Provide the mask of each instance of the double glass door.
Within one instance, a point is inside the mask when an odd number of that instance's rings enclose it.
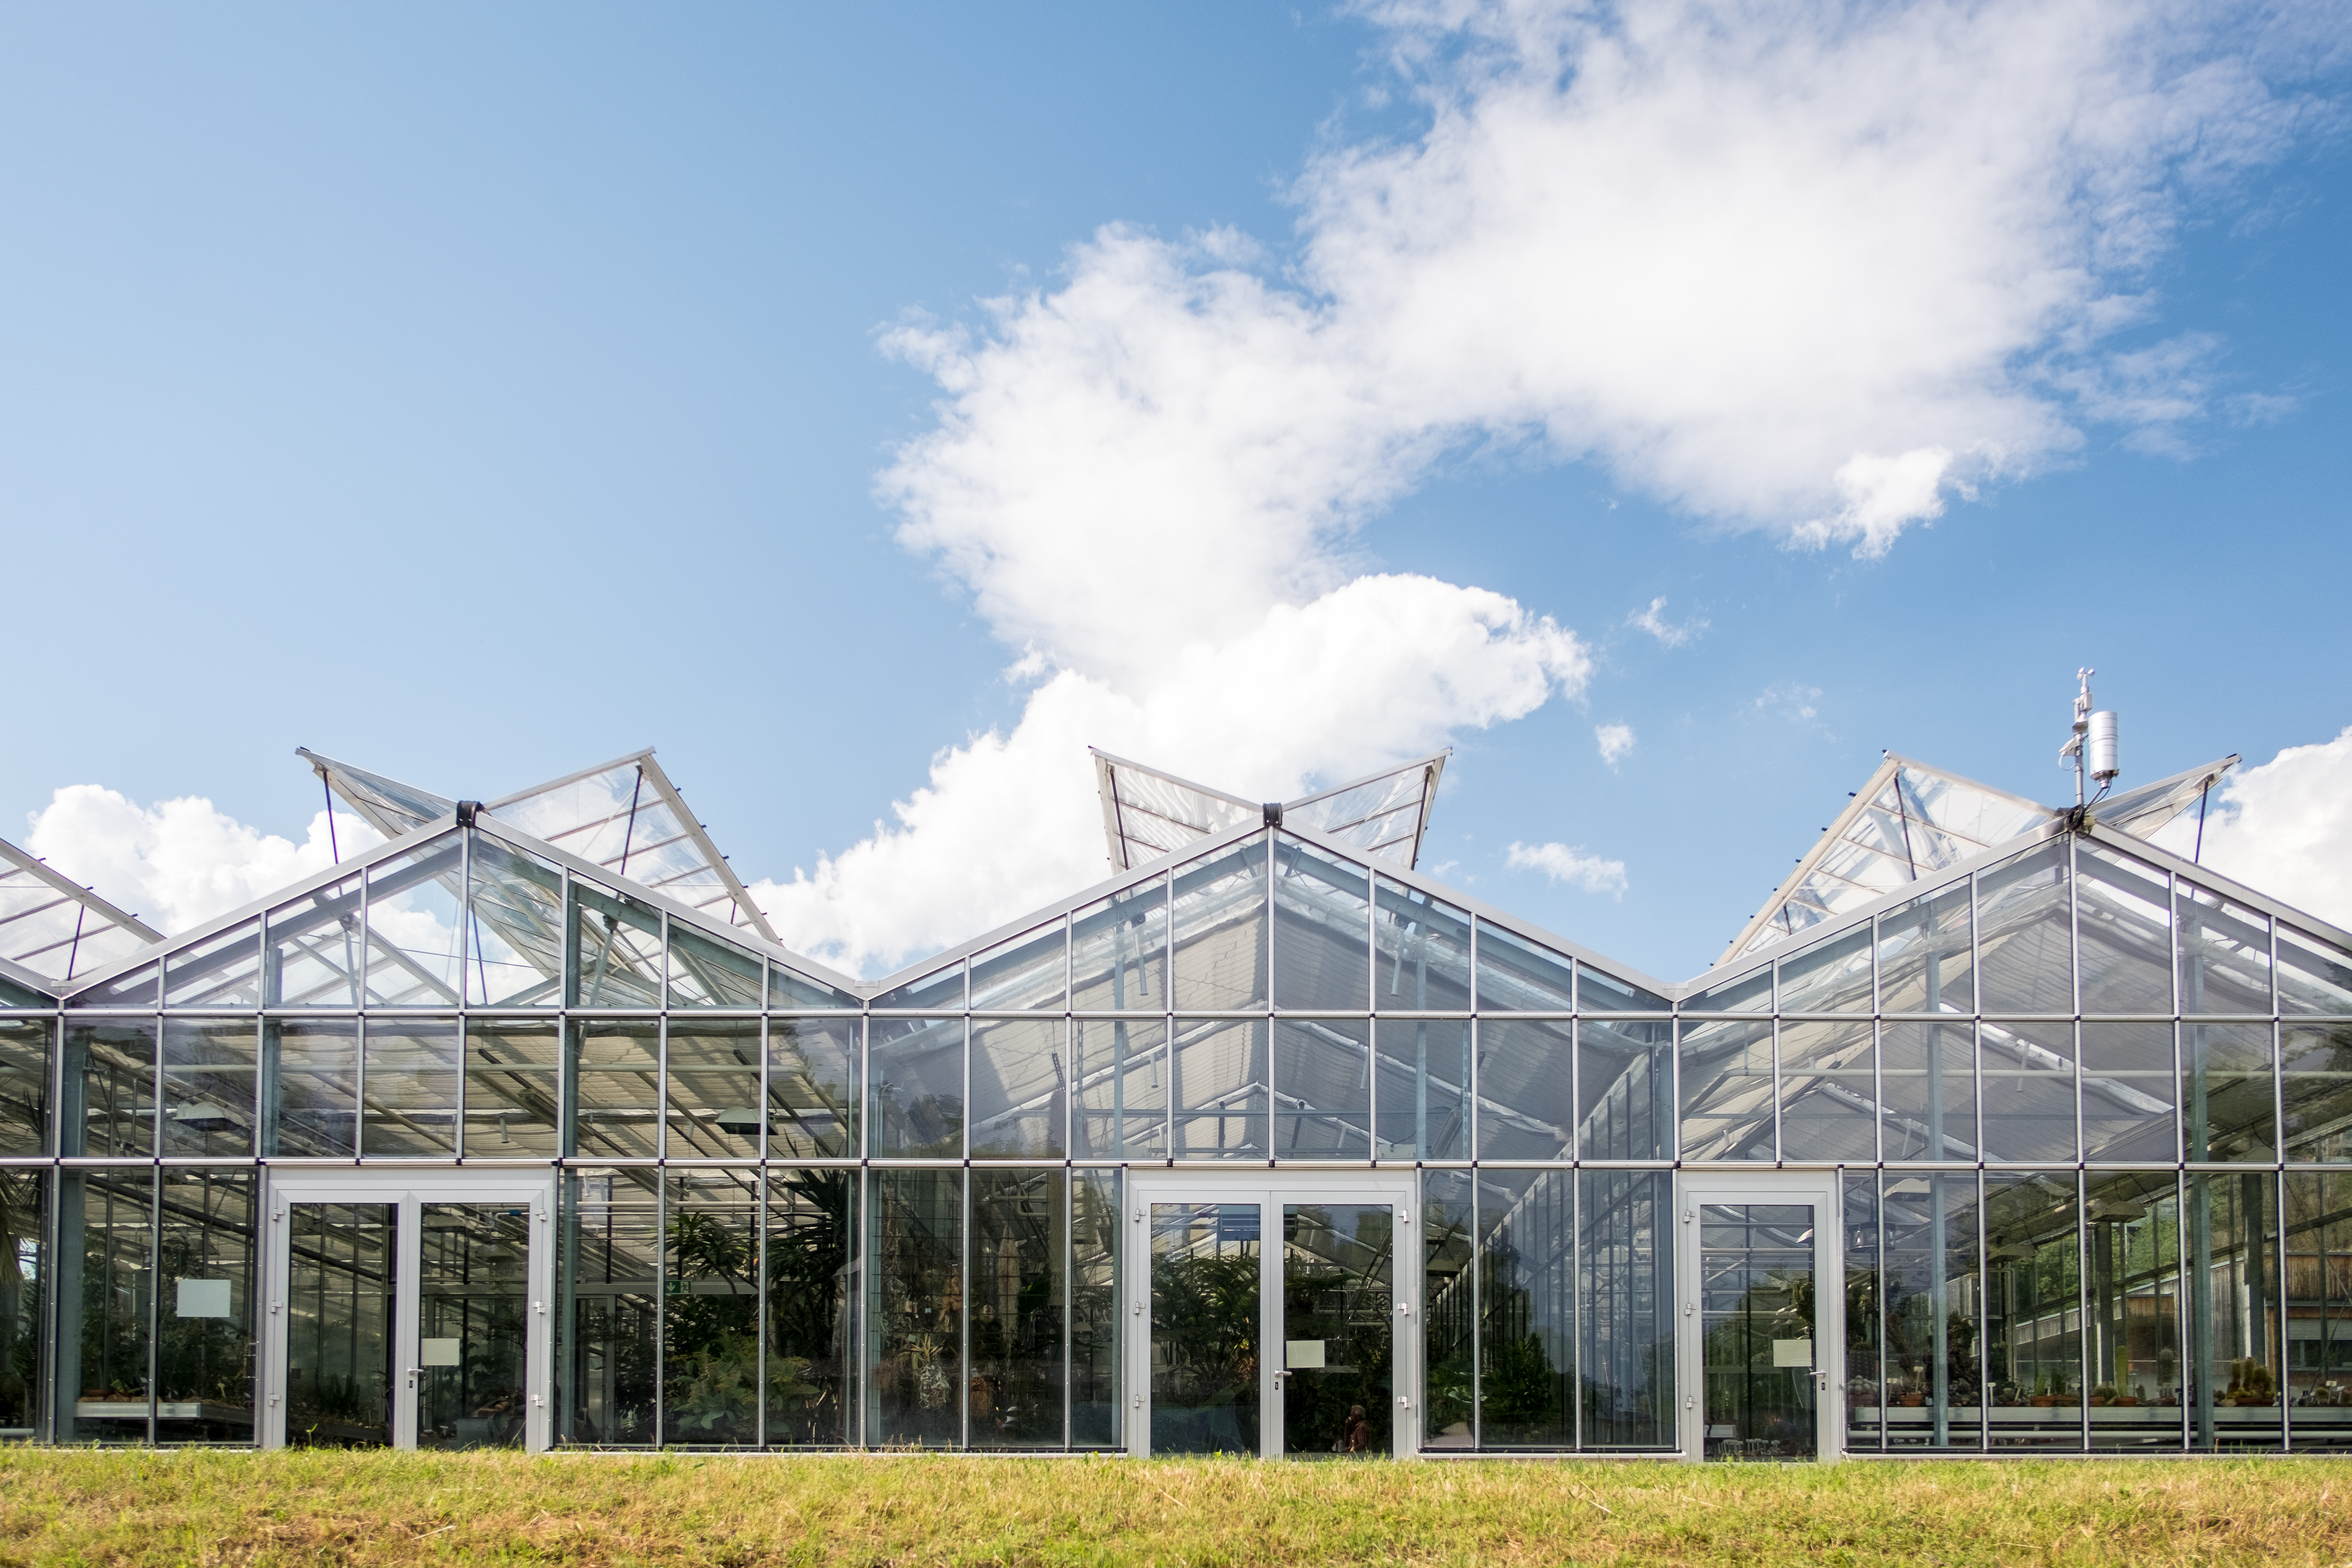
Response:
[[[1678,1206],[1685,1300],[1682,1310],[1683,1445],[1685,1455],[1713,1460],[1811,1461],[1833,1457],[1842,1424],[1843,1279],[1834,1189],[1828,1177],[1760,1173],[1754,1176],[1684,1179]]]
[[[1412,1243],[1410,1184],[1269,1184],[1131,1176],[1131,1254],[1144,1265],[1129,1270],[1129,1451],[1162,1455],[1218,1453],[1307,1458],[1366,1458],[1411,1453],[1416,1445],[1418,1341],[1412,1309],[1418,1255]]]
[[[264,1444],[270,1447],[545,1447],[548,1438],[551,1184],[543,1177],[485,1181],[469,1172],[273,1177],[270,1193],[265,1354]]]

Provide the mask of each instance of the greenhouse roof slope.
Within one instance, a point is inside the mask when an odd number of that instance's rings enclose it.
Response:
[[[1092,748],[1110,862],[1119,870],[1134,868],[1246,823],[1286,824],[1310,829],[1372,860],[1409,868],[1415,865],[1448,752],[1439,752],[1283,803],[1257,803]]]
[[[163,939],[162,934],[17,846],[0,839],[0,962],[13,969],[20,984],[40,982],[53,988],[133,954]]]

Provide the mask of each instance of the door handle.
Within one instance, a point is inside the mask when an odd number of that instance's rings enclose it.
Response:
[[[418,1380],[424,1369],[420,1367],[413,1367],[407,1370],[406,1387],[413,1391],[418,1387]]]

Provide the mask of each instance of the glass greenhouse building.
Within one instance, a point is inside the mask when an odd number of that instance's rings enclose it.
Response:
[[[0,1436],[79,1444],[941,1448],[1313,1456],[1594,1453],[1776,1458],[2352,1448],[2352,937],[2154,843],[2236,759],[2064,811],[1890,755],[1708,973],[1664,984],[1452,891],[1414,868],[1444,757],[1280,805],[1251,802],[1097,755],[1111,879],[896,975],[861,983],[784,950],[649,752],[496,802],[454,801],[305,752],[328,788],[388,838],[258,904],[167,939],[17,848],[0,852]]]

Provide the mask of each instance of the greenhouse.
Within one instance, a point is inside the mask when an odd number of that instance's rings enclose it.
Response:
[[[1482,904],[1417,870],[1444,756],[1297,800],[1261,804],[1097,754],[1108,879],[895,975],[862,982],[787,951],[649,752],[496,801],[454,800],[305,752],[324,787],[383,837],[265,901],[167,938],[23,850],[0,846],[0,1436],[94,1445],[959,1449],[1325,1458],[1589,1453],[1759,1459],[2352,1448],[2352,936],[2207,870],[2167,826],[2201,810],[2233,758],[2074,808],[2050,807],[1890,754],[1707,973],[1664,983]]]

